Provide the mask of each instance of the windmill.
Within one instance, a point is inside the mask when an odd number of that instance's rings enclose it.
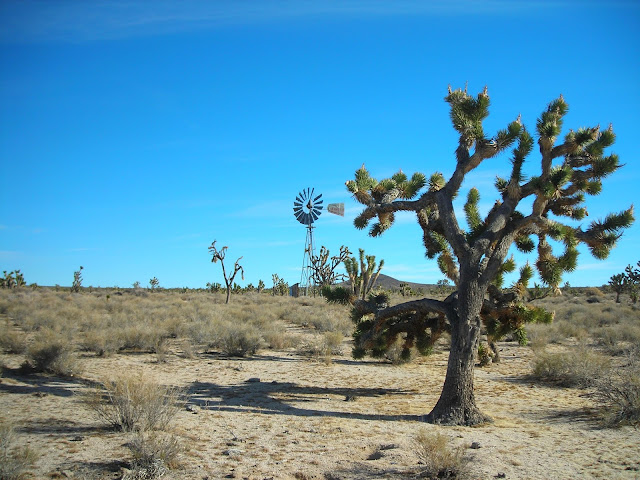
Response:
[[[314,197],[315,188],[307,188],[298,193],[294,202],[293,211],[296,218],[301,224],[305,225],[307,230],[303,260],[301,279],[299,286],[301,292],[307,295],[312,276],[311,259],[315,254],[313,239],[313,223],[318,219],[322,212],[323,206],[322,193]],[[328,207],[329,212],[339,215],[344,216],[344,204],[329,204]]]

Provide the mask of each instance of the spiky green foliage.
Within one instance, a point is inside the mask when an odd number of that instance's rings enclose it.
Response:
[[[5,288],[9,289],[21,287],[27,285],[23,275],[20,270],[17,270],[9,272],[5,270],[2,277],[0,277],[0,288]]]
[[[562,96],[552,101],[542,113],[536,125],[539,154],[539,174],[528,179],[524,174],[524,163],[534,152],[534,138],[522,124],[520,116],[491,137],[486,134],[483,123],[489,113],[490,99],[486,88],[476,96],[469,95],[466,89],[450,90],[444,100],[449,104],[451,123],[459,136],[455,170],[447,180],[439,171],[427,177],[415,174],[411,181],[401,172],[388,179],[378,181],[362,166],[346,186],[364,208],[353,224],[361,230],[368,226],[371,237],[380,235],[393,225],[397,212],[413,211],[422,230],[426,256],[437,261],[439,268],[458,290],[442,301],[423,299],[388,307],[363,298],[354,305],[353,317],[356,322],[356,353],[378,355],[402,336],[408,346],[418,342],[428,346],[442,331],[451,330],[456,335],[458,330],[449,328],[452,323],[473,322],[477,311],[490,338],[495,341],[510,332],[526,342],[526,323],[551,321],[553,315],[528,304],[531,294],[528,285],[536,272],[543,283],[540,293],[558,292],[563,273],[576,269],[580,244],[585,245],[596,258],[606,258],[624,231],[633,221],[633,207],[591,222],[586,228],[576,222],[587,217],[586,198],[601,193],[603,180],[620,167],[618,156],[604,152],[616,140],[611,126],[603,132],[597,127],[570,131],[559,144],[568,107]],[[492,158],[511,147],[511,174],[496,179],[498,197],[488,214],[481,215],[478,206],[481,194],[474,187],[469,191],[464,208],[468,229],[464,229],[458,224],[453,203],[467,174],[487,159]],[[506,274],[516,270],[515,261],[507,256],[512,245],[522,252],[532,254],[534,260],[521,269],[519,280],[506,290],[501,289]],[[458,312],[470,312],[461,319]],[[479,304],[473,298],[484,298]]]
[[[384,261],[382,258],[376,267],[376,257],[373,255],[365,255],[364,249],[359,249],[359,260],[354,257],[348,257],[343,260],[344,266],[350,282],[352,296],[364,300],[375,285],[377,280],[384,265]]]

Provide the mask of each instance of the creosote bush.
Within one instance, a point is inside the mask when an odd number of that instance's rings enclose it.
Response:
[[[104,382],[104,387],[89,394],[87,402],[99,418],[116,428],[123,431],[135,431],[164,430],[179,410],[181,402],[179,389],[163,386],[150,379],[146,378],[141,374],[124,374],[116,378]]]
[[[468,470],[468,463],[464,456],[464,451],[462,447],[455,448],[449,445],[448,437],[439,433],[435,433],[423,428],[416,435],[414,442],[415,452],[420,462],[424,465],[421,477],[430,479],[453,478],[464,478]]]

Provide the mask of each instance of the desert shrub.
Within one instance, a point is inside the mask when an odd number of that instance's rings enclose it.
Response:
[[[43,372],[64,376],[71,376],[80,372],[79,365],[69,341],[56,333],[48,330],[42,332],[36,339],[33,344],[28,347],[26,354],[27,358],[23,367],[25,370],[38,373]]]
[[[120,350],[129,350],[151,352],[155,352],[155,347],[162,341],[162,333],[151,325],[143,323],[141,324],[131,325],[120,330],[117,334]]]
[[[339,332],[325,332],[324,334],[315,336],[310,340],[299,344],[297,350],[299,354],[312,356],[316,359],[324,358],[327,363],[331,363],[331,355],[341,355],[343,354],[341,346],[343,339],[343,335]]]
[[[8,353],[15,354],[25,353],[27,345],[25,335],[23,332],[13,330],[9,325],[6,325],[0,328],[0,349]]]
[[[218,333],[218,337],[213,346],[217,347],[224,355],[241,357],[253,355],[262,346],[263,340],[259,330],[250,325],[244,324],[234,324],[228,323],[221,327]]]
[[[183,449],[178,440],[175,436],[156,432],[138,432],[127,445],[131,452],[133,457],[131,464],[131,471],[124,476],[122,480],[152,479],[159,478],[165,475],[169,469],[176,468]]]
[[[599,379],[595,382],[596,391],[593,395],[602,407],[603,418],[606,424],[612,426],[624,424],[640,425],[640,357],[636,354],[629,357],[628,365],[614,370]]]
[[[601,299],[605,296],[604,294],[599,288],[595,287],[588,287],[584,289],[584,294],[588,297],[597,297]]]
[[[20,447],[16,445],[16,438],[15,431],[13,426],[5,423],[0,423],[0,479],[5,480],[19,480],[26,477],[28,469],[35,463],[37,456],[33,450],[26,446]]]
[[[154,429],[164,429],[170,422],[180,409],[180,390],[163,386],[150,379],[145,378],[142,374],[125,374],[115,379],[105,381],[103,388],[89,394],[87,402],[99,418],[116,428],[123,431],[144,431]]]
[[[494,355],[489,346],[482,343],[478,344],[478,362],[480,366],[486,366],[492,363]]]
[[[464,451],[462,447],[455,448],[450,446],[448,438],[440,433],[434,433],[424,428],[419,430],[414,440],[415,452],[423,467],[422,477],[431,479],[448,478],[459,478],[464,477],[467,473],[468,467],[468,463],[464,456]]]
[[[392,345],[385,351],[384,355],[386,359],[390,361],[394,365],[400,365],[409,363],[415,356],[413,350],[415,349],[404,349],[405,337],[401,334]]]
[[[552,353],[545,351],[537,351],[533,361],[533,376],[542,380],[557,383],[562,386],[573,387],[585,387],[593,385],[595,381],[606,373],[610,367],[610,361],[607,357],[583,347],[579,347],[565,352]]]
[[[272,325],[263,330],[262,331],[262,335],[269,348],[279,350],[290,348],[296,344],[295,338],[284,329],[284,328]]]

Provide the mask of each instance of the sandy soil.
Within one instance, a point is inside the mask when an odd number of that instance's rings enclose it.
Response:
[[[227,358],[205,353],[191,359],[183,358],[177,344],[164,363],[158,363],[154,354],[122,354],[104,358],[83,356],[84,372],[81,379],[64,379],[48,376],[17,376],[7,372],[0,380],[0,418],[15,422],[20,440],[34,448],[40,455],[32,478],[121,478],[131,454],[126,445],[131,436],[108,429],[82,401],[82,394],[90,388],[87,381],[101,380],[120,371],[141,371],[165,384],[183,387],[187,395],[187,404],[172,424],[172,430],[186,447],[181,467],[164,478],[191,479],[245,478],[250,479],[334,479],[415,478],[419,465],[413,450],[413,437],[422,428],[445,433],[455,444],[464,446],[470,460],[471,478],[543,479],[640,478],[640,432],[636,428],[601,429],[592,401],[581,390],[557,388],[527,381],[531,349],[502,343],[502,363],[476,369],[476,395],[480,407],[494,418],[495,423],[473,428],[432,426],[420,420],[436,402],[443,381],[447,355],[445,351],[400,367],[372,360],[356,361],[346,356],[334,356],[330,361],[307,358],[292,351],[266,351],[247,359]],[[9,367],[20,365],[20,356],[4,355],[2,361]],[[469,448],[476,441],[480,448]]]

